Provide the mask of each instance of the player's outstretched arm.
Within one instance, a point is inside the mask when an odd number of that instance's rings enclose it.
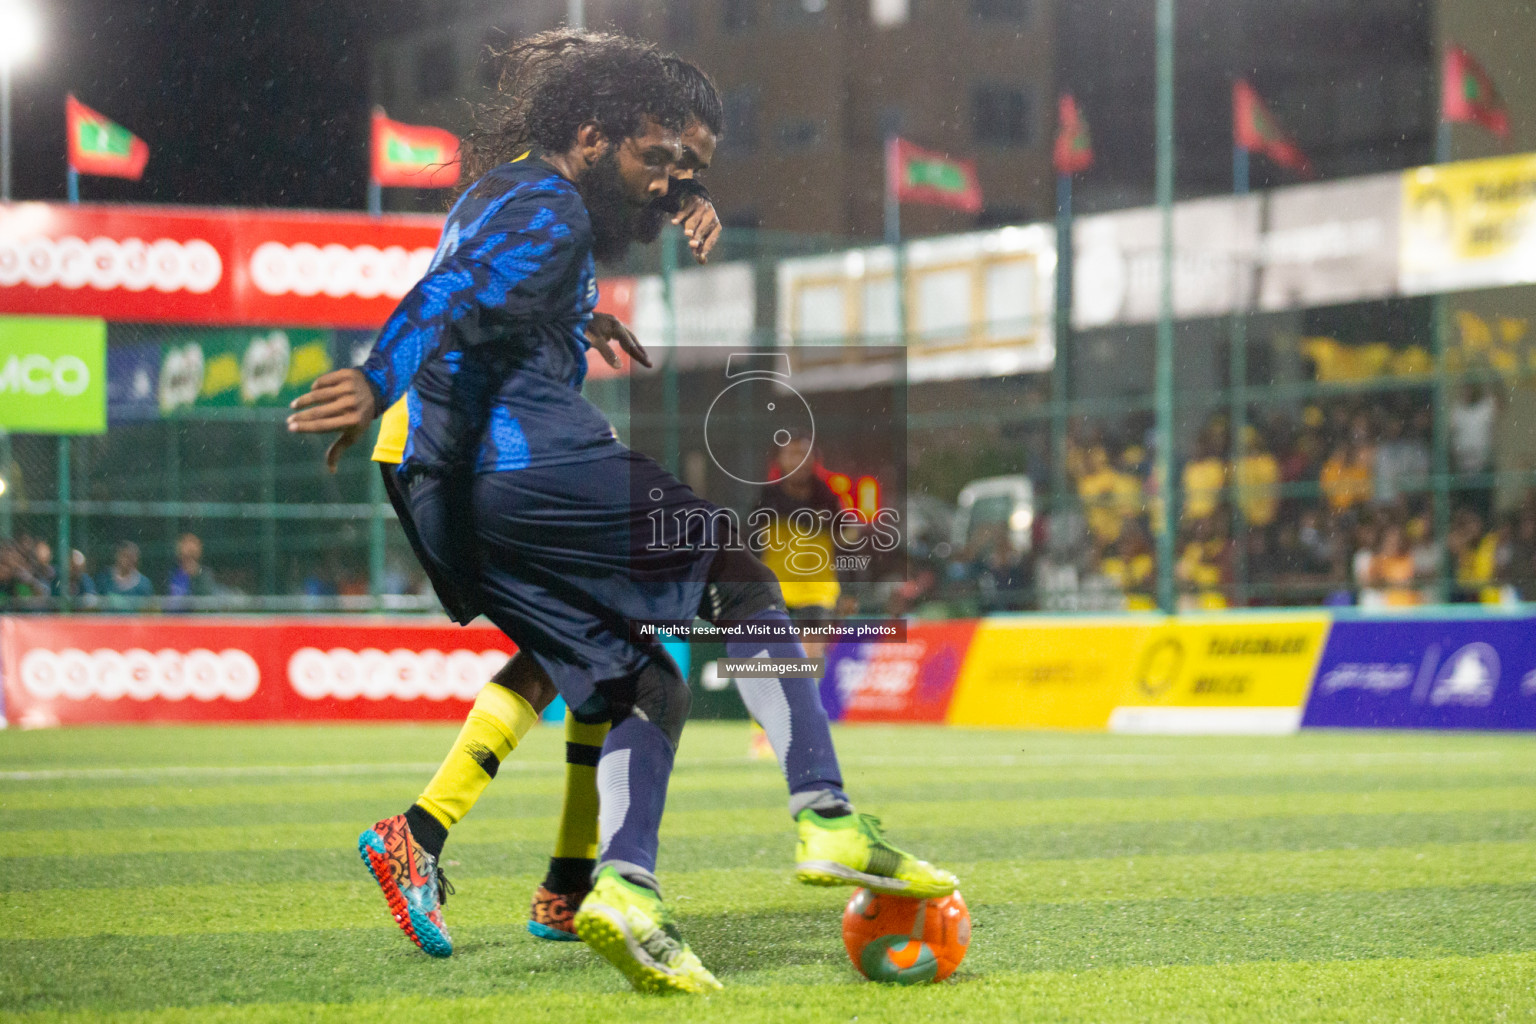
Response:
[[[375,394],[361,370],[343,369],[324,374],[312,383],[311,390],[295,399],[290,406],[293,411],[287,419],[288,430],[297,433],[316,433],[341,432],[326,452],[326,465],[332,473],[336,472],[341,455],[360,439],[374,416],[376,407]]]
[[[585,330],[586,338],[591,345],[609,365],[616,369],[621,367],[621,359],[612,349],[611,342],[617,342],[622,350],[645,368],[652,368],[650,357],[638,339],[626,325],[610,314],[594,313]]]
[[[722,227],[717,212],[708,197],[695,194],[687,196],[683,201],[682,208],[673,218],[672,222],[681,227],[689,241],[690,251],[698,264],[706,264],[709,255],[721,237]]]

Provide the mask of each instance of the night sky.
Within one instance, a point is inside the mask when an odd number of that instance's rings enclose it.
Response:
[[[15,71],[13,81],[14,198],[56,200],[65,197],[64,97],[67,91],[148,141],[152,154],[142,182],[102,178],[82,178],[82,200],[294,207],[362,208],[365,200],[369,55],[373,41],[389,30],[409,26],[416,5],[406,0],[25,0],[43,23],[39,50]]]

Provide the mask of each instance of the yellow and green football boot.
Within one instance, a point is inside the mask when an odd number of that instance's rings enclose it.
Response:
[[[703,995],[723,988],[684,942],[660,896],[652,890],[628,881],[612,868],[603,868],[574,918],[576,933],[584,942],[626,976],[636,990],[645,993],[683,993]]]
[[[796,879],[803,883],[822,886],[856,885],[881,893],[928,899],[945,897],[955,891],[959,882],[953,874],[916,858],[892,845],[883,838],[879,818],[868,814],[849,814],[837,817],[823,817],[809,808],[797,815],[799,838],[796,855]]]

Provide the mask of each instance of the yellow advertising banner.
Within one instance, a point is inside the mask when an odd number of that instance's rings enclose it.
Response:
[[[1322,615],[1252,617],[1228,614],[1174,619],[1155,616],[1089,620],[1063,619],[985,620],[979,623],[957,683],[947,719],[951,724],[1033,728],[1102,729],[1122,719],[1129,728],[1160,729],[1158,723],[1183,719],[1135,709],[1292,709],[1283,722],[1297,722],[1326,639],[1330,619]],[[1269,731],[1266,718],[1224,716],[1218,729]]]
[[[1148,638],[1138,655],[1136,666],[1119,703],[1132,706],[1215,707],[1300,707],[1304,701],[1327,635],[1329,619],[1323,614],[1280,618],[1227,615],[1168,621]]]
[[[1536,282],[1536,153],[1421,167],[1403,172],[1399,265],[1399,287],[1404,294],[1422,294]]]
[[[959,677],[946,720],[952,724],[1031,728],[1104,729],[1125,688],[1147,639],[1162,626],[1160,617],[1100,619],[1018,619],[982,620],[978,625]]]

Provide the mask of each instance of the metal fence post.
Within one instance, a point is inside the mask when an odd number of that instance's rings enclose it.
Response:
[[[1156,414],[1156,459],[1161,501],[1161,524],[1157,547],[1159,606],[1167,613],[1175,610],[1174,566],[1176,517],[1173,446],[1175,413],[1173,387],[1174,361],[1173,282],[1174,239],[1173,230],[1174,167],[1174,0],[1156,0],[1156,194],[1161,216],[1160,298],[1156,340],[1155,400]]]
[[[1432,388],[1432,500],[1433,530],[1438,553],[1434,588],[1436,600],[1441,604],[1449,601],[1451,594],[1451,562],[1448,544],[1450,521],[1450,480],[1451,474],[1447,368],[1447,297],[1442,294],[1433,296],[1431,304],[1434,381]]]
[[[383,610],[383,595],[385,571],[386,527],[384,504],[388,500],[384,490],[383,479],[377,466],[370,462],[367,467],[369,514],[369,590],[374,608]]]
[[[60,598],[59,605],[61,610],[68,611],[71,604],[68,591],[71,562],[71,519],[70,515],[71,493],[71,436],[62,435],[58,438],[57,453],[57,498],[58,502],[56,563]]]

